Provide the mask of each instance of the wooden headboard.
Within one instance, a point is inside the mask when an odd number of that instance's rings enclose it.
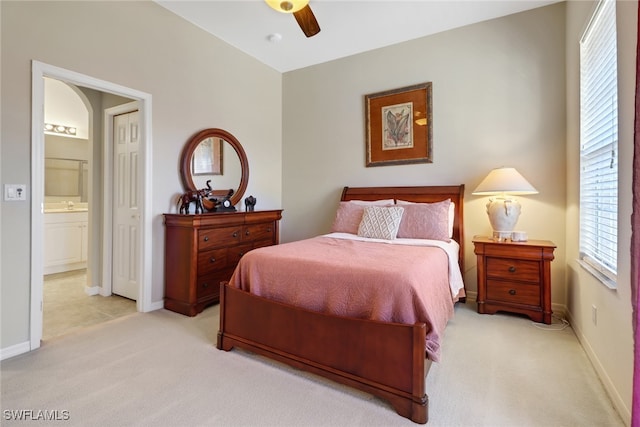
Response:
[[[463,217],[464,199],[464,184],[459,185],[445,186],[425,186],[403,187],[344,187],[340,201],[359,200],[365,200],[370,201],[384,199],[396,199],[414,202],[429,203],[441,201],[448,199],[455,203],[455,216],[453,230],[453,239],[458,242],[460,247],[459,258],[459,263],[462,274],[464,275],[464,224]]]

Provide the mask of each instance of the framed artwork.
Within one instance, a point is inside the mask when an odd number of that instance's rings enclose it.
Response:
[[[432,112],[432,82],[425,83],[388,91],[365,95],[366,143],[366,167],[432,162],[432,141],[433,137]]]
[[[223,175],[223,164],[222,141],[220,138],[209,137],[201,141],[195,149],[192,158],[192,175]]]

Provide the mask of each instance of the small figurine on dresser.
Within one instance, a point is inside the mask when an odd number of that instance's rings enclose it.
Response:
[[[189,191],[179,196],[177,202],[177,206],[180,214],[189,214],[189,206],[192,201],[195,205],[195,212],[196,214],[204,212],[203,204],[203,200],[209,196],[210,192],[210,188],[208,189],[204,189]]]
[[[215,212],[235,212],[236,210],[231,201],[231,198],[234,193],[234,189],[230,189],[228,193],[221,199],[216,202]]]
[[[246,197],[244,201],[246,209],[248,212],[254,211],[256,202],[257,202],[257,199],[251,195],[252,196]]]

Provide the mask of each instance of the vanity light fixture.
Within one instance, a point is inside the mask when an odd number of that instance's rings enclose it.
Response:
[[[45,123],[44,128],[45,132],[56,134],[68,135],[75,136],[77,131],[76,127],[53,124],[49,123]]]
[[[488,216],[495,236],[500,240],[506,238],[510,238],[519,217],[521,210],[521,206],[519,202],[511,196],[516,195],[526,195],[537,194],[538,192],[515,168],[505,167],[501,167],[492,170],[471,194],[476,195],[492,195],[497,197],[490,199],[486,206]]]

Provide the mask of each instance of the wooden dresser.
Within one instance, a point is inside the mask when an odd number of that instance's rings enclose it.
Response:
[[[473,241],[477,258],[477,284],[478,288],[477,301],[477,312],[483,314],[492,314],[498,311],[505,311],[519,313],[529,316],[534,321],[550,324],[552,312],[551,305],[551,281],[550,264],[554,257],[553,253],[556,246],[552,242],[544,240],[531,240],[524,242],[497,242],[487,237],[481,237],[475,236]]]
[[[239,260],[244,253],[256,248],[279,244],[279,222],[283,210],[269,210],[267,211],[211,213],[190,215],[180,214],[165,214],[165,289],[164,308],[193,317],[207,306],[219,302],[220,282],[229,280]]]

